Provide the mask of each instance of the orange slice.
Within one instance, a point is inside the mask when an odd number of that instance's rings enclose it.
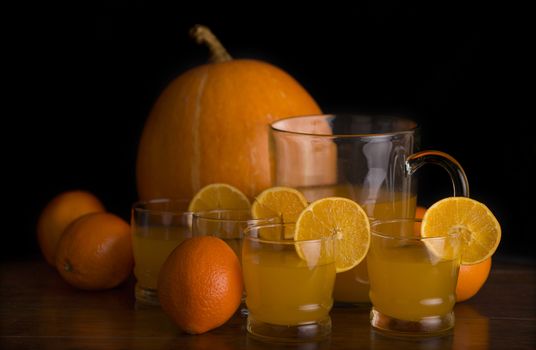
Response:
[[[426,212],[422,221],[421,236],[428,237],[445,236],[454,232],[461,232],[463,246],[461,263],[469,265],[478,263],[483,261],[492,255],[496,250],[501,238],[501,228],[499,223],[491,211],[483,204],[473,199],[465,197],[450,197],[441,200],[432,205]],[[428,247],[439,255],[447,255],[446,258],[449,258],[448,248],[441,252],[432,245]]]
[[[247,197],[239,190],[231,185],[220,183],[215,183],[206,186],[198,191],[190,203],[188,209],[190,211],[195,212],[220,209],[250,209],[251,205]]]
[[[365,257],[368,251],[371,239],[370,232],[370,224],[366,213],[357,203],[349,199],[338,197],[328,197],[316,201],[310,204],[300,215],[296,223],[294,238],[296,241],[318,239],[326,237],[334,236],[336,240],[335,259],[336,269],[337,273],[349,270],[359,264]],[[299,245],[297,248],[299,256],[305,256],[304,252],[299,252]]]
[[[258,195],[254,201],[251,209],[253,218],[256,219],[279,217],[283,223],[295,223],[299,215],[307,206],[307,201],[303,194],[295,189],[287,187],[273,187],[265,190]],[[292,239],[293,235],[292,230],[285,229],[284,238]]]

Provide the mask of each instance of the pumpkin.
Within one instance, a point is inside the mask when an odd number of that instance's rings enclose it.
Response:
[[[317,103],[297,81],[284,71],[266,62],[250,59],[232,59],[213,34],[206,27],[197,26],[191,31],[198,42],[208,44],[213,57],[211,62],[191,69],[179,76],[166,87],[155,103],[146,122],[139,144],[136,170],[138,194],[141,199],[161,197],[190,198],[206,184],[221,182],[235,186],[250,198],[271,185],[268,137],[269,124],[278,119],[289,116],[321,113]]]

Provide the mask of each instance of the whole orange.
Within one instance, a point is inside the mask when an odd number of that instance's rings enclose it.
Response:
[[[105,208],[97,197],[88,192],[80,190],[72,190],[60,194],[53,198],[44,208],[38,220],[37,227],[37,237],[39,245],[43,255],[48,263],[55,266],[56,249],[60,238],[67,226],[73,221],[83,215],[94,212],[104,212]]]
[[[459,302],[464,301],[474,296],[481,288],[486,281],[489,275],[491,267],[491,256],[489,258],[479,263],[472,265],[461,265],[460,268],[456,290],[456,300]]]
[[[161,307],[173,320],[181,330],[191,334],[200,334],[220,326],[230,319],[240,305],[243,288],[242,276],[240,263],[235,253],[223,240],[213,236],[198,236],[183,241],[169,256],[160,271],[158,283],[158,293]]]
[[[70,284],[78,288],[90,290],[111,289],[127,279],[132,271],[134,265],[131,239],[130,226],[122,219],[112,213],[91,213],[77,219],[67,227],[58,244],[56,260],[56,267],[63,278]]]
[[[197,27],[196,38],[201,42],[207,43],[213,53],[212,62],[192,68],[179,76],[165,88],[155,103],[146,122],[139,144],[136,175],[139,196],[143,199],[165,197],[190,198],[204,186],[213,183],[226,183],[236,187],[251,199],[271,184],[269,152],[269,124],[278,119],[290,116],[321,113],[319,106],[299,82],[280,68],[262,61],[251,59],[232,59],[206,27]]]

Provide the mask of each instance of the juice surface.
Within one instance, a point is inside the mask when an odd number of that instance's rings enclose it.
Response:
[[[444,315],[451,311],[455,303],[455,289],[459,264],[459,260],[441,260],[428,251],[424,244],[413,244],[396,247],[383,247],[376,249],[372,245],[368,255],[368,268],[371,285],[370,298],[376,309],[386,315],[399,319],[411,321],[418,321],[425,317]]]
[[[187,229],[179,227],[170,228],[158,227],[154,226],[142,231],[135,231],[132,237],[133,250],[134,254],[135,262],[134,274],[140,287],[150,289],[157,289],[158,275],[163,264],[169,255],[187,236]]]
[[[333,303],[332,292],[335,275],[335,265],[333,260],[327,263],[310,266],[297,255],[294,246],[278,246],[282,249],[264,249],[258,246],[253,249],[246,242],[243,252],[243,269],[246,288],[246,302],[250,315],[259,321],[276,325],[300,325],[327,318]]]
[[[375,191],[365,189],[358,186],[348,185],[331,185],[325,186],[306,187],[298,188],[304,195],[309,202],[319,199],[334,196],[345,197],[353,200],[360,204],[370,218],[381,219],[388,219],[414,217],[416,204],[416,196],[411,194],[411,192],[406,193],[390,191],[383,189]]]

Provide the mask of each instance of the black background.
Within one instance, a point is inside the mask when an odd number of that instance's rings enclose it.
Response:
[[[534,169],[536,149],[532,128],[533,108],[528,106],[534,95],[529,70],[533,61],[529,54],[534,42],[524,25],[522,8],[440,5],[424,7],[386,1],[361,2],[356,5],[305,5],[291,10],[288,4],[240,5],[202,3],[198,7],[156,8],[142,1],[132,2],[125,1],[92,8],[22,9],[4,13],[8,19],[3,52],[6,90],[3,118],[3,169],[6,199],[3,222],[10,246],[2,252],[3,259],[25,258],[39,254],[35,238],[35,226],[38,215],[49,200],[62,191],[78,188],[89,190],[98,196],[109,210],[128,220],[130,204],[137,199],[134,174],[137,145],[146,117],[162,89],[175,77],[189,68],[207,62],[207,49],[196,45],[188,36],[188,29],[197,22],[208,25],[235,58],[254,58],[271,62],[294,76],[309,92],[326,112],[353,112],[369,109],[409,114],[420,123],[422,130],[422,148],[443,150],[458,159],[468,175],[472,197],[488,205],[502,224],[504,236],[497,256],[507,259],[531,259],[535,240]],[[440,168],[426,167],[420,171],[419,203],[427,206],[451,193],[449,178]]]

